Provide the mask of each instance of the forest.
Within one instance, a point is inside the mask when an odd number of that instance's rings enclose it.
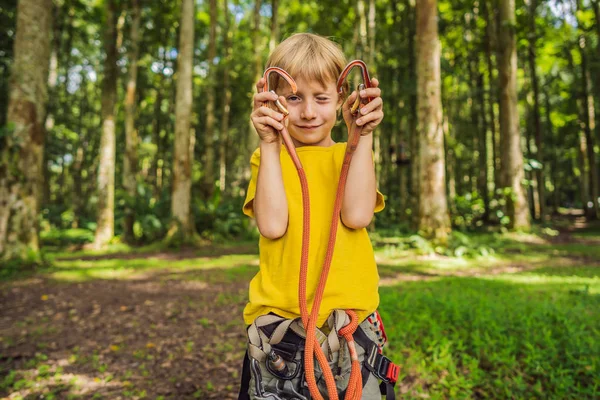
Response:
[[[600,0],[153,0],[2,0],[0,8],[0,397],[10,399],[60,398],[236,399],[246,336],[241,314],[247,299],[248,283],[258,269],[258,231],[255,221],[241,214],[250,176],[250,158],[260,140],[249,118],[257,83],[274,46],[296,32],[312,32],[329,38],[340,46],[349,60],[362,59],[380,83],[385,117],[372,136],[377,185],[386,203],[368,227],[381,277],[381,309],[390,339],[388,354],[403,366],[396,389],[401,398],[524,398],[591,399],[600,397]],[[347,141],[345,126],[337,123],[332,134],[335,142]]]

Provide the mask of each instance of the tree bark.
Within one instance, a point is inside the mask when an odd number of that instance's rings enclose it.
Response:
[[[597,42],[596,49],[597,54],[596,58],[600,61],[600,0],[593,0],[592,5],[595,17],[595,22]],[[596,98],[600,100],[600,77],[597,75],[600,75],[600,68],[597,64],[595,76]],[[600,144],[600,117],[596,126],[596,141]]]
[[[595,113],[594,100],[592,92],[592,84],[588,62],[587,45],[588,41],[583,27],[581,26],[582,22],[578,18],[578,46],[581,57],[581,101],[583,108],[583,132],[585,136],[586,148],[588,165],[587,176],[589,183],[589,200],[583,205],[586,216],[590,219],[598,219],[600,216],[598,202],[599,192],[598,173],[595,152],[595,142],[593,134],[595,127]],[[577,10],[581,10],[581,0],[577,0]]]
[[[276,46],[279,41],[279,18],[278,20],[279,14],[279,0],[272,0],[271,5],[272,12],[271,23],[271,34],[269,40],[269,51],[272,52]]]
[[[495,18],[494,15],[490,15],[490,11],[488,8],[488,2],[484,1],[482,3],[482,13],[486,21],[486,27],[484,37],[484,45],[486,56],[488,88],[487,92],[488,100],[488,112],[490,124],[491,136],[491,162],[493,169],[493,174],[494,194],[496,189],[501,187],[500,182],[500,166],[498,146],[498,123],[495,114],[495,105],[498,101],[497,80],[494,76],[494,64],[491,56],[497,51],[497,30],[494,25]],[[491,12],[495,12],[493,6]]]
[[[441,243],[447,242],[447,236],[450,230],[450,222],[447,205],[445,174],[445,162],[443,132],[442,128],[441,77],[440,65],[441,47],[438,36],[437,15],[437,0],[421,0],[416,3],[417,57],[417,73],[418,129],[420,140],[419,169],[420,167],[419,229],[424,235]]]
[[[115,161],[116,155],[115,132],[117,74],[117,41],[116,4],[115,0],[106,0],[106,19],[105,48],[106,56],[104,66],[104,74],[102,94],[102,134],[100,146],[100,158],[98,178],[98,199],[97,226],[94,243],[94,248],[100,248],[106,245],[114,237],[114,205],[115,183]]]
[[[126,138],[123,171],[123,185],[128,197],[125,210],[124,229],[124,241],[128,243],[133,243],[135,239],[133,229],[135,218],[135,203],[137,184],[138,152],[138,133],[135,125],[136,113],[136,91],[139,50],[139,31],[141,15],[141,11],[139,0],[132,0],[132,22],[130,34],[131,47],[129,57],[129,75],[126,92],[125,106],[126,116],[126,129],[125,134]]]
[[[410,194],[409,207],[411,211],[411,215],[410,224],[413,229],[418,229],[419,223],[418,213],[420,189],[419,188],[419,138],[417,128],[417,91],[416,84],[417,80],[416,65],[416,52],[415,45],[416,27],[415,4],[413,0],[406,0],[408,44],[408,73],[411,90],[409,99],[408,128],[410,155]]]
[[[358,49],[357,51],[361,59],[366,59],[366,57],[369,53],[368,44],[367,20],[366,9],[365,5],[364,0],[357,0],[358,26],[359,30],[358,32],[359,36]]]
[[[230,86],[230,74],[231,52],[231,41],[232,33],[230,27],[230,17],[228,7],[228,0],[223,0],[224,19],[225,21],[223,35],[223,44],[225,51],[224,57],[223,78],[223,89],[224,93],[223,104],[223,110],[221,126],[221,134],[219,150],[219,187],[222,194],[225,190],[227,165],[227,150],[229,143],[229,126],[230,106],[232,98],[232,94]],[[274,4],[278,1],[274,0]]]
[[[500,63],[499,67],[500,83],[500,129],[502,140],[501,164],[502,174],[502,187],[510,189],[506,199],[508,207],[507,214],[510,219],[510,229],[530,229],[530,222],[527,201],[522,183],[524,178],[523,157],[520,140],[518,111],[517,104],[517,61],[515,23],[515,0],[500,0],[500,33],[499,37],[500,53]]]
[[[0,259],[19,259],[37,263],[41,261],[39,238],[38,214],[41,200],[43,147],[45,134],[44,121],[46,114],[49,63],[52,32],[52,0],[19,0],[17,7],[17,19],[14,46],[14,59],[9,87],[9,98],[7,114],[7,122],[10,129],[4,139],[5,143],[0,153]]]
[[[260,30],[261,26],[261,17],[260,12],[261,4],[261,0],[255,0],[254,4],[253,19],[252,41],[254,52],[254,76],[255,78],[253,84],[256,84],[261,77],[263,72],[263,64],[261,55],[262,51],[261,47],[261,34]],[[259,137],[251,121],[249,119],[249,129],[248,152],[247,159],[249,159],[253,151],[258,147],[259,141]],[[250,168],[246,169],[248,179],[249,181]]]
[[[548,168],[546,168],[547,175],[551,181],[552,191],[552,198],[553,208],[551,213],[547,209],[547,214],[556,213],[560,205],[559,190],[559,183],[557,167],[557,163],[551,152],[548,158]],[[545,116],[546,136],[548,139],[547,148],[555,150],[555,148],[553,128],[551,118],[550,88],[544,92],[545,108]],[[545,86],[549,88],[550,82],[547,82]]]
[[[488,176],[488,134],[488,121],[486,120],[485,101],[484,75],[478,69],[477,76],[477,85],[478,89],[477,94],[477,101],[479,105],[479,117],[481,121],[478,138],[478,189],[481,193],[482,199],[484,203],[484,212],[482,217],[485,222],[489,222],[490,210],[490,198],[488,186],[489,177]]]
[[[216,56],[216,38],[217,16],[217,7],[216,0],[210,0],[210,26],[208,50],[208,62],[209,68],[207,76],[207,101],[205,117],[206,117],[206,125],[204,134],[205,142],[204,177],[204,185],[203,196],[205,200],[211,198],[214,192],[215,176],[214,170],[215,154],[214,144],[215,128],[215,98]]]
[[[195,230],[191,210],[191,173],[193,160],[192,155],[193,141],[191,127],[192,105],[192,78],[194,31],[194,0],[182,0],[178,63],[177,70],[175,119],[175,136],[172,192],[171,211],[175,222],[171,227],[168,234],[168,239],[172,241],[177,235],[183,243],[189,240],[195,235]]]
[[[537,0],[529,0],[529,37],[528,58],[533,96],[533,103],[532,107],[534,135],[536,149],[535,158],[541,164],[541,168],[535,170],[536,183],[537,189],[537,202],[533,209],[540,213],[535,217],[544,220],[545,214],[545,192],[544,175],[545,163],[543,155],[542,140],[542,128],[540,110],[539,89],[539,85],[536,67],[536,45],[537,37],[535,21],[535,15],[537,7]]]
[[[71,174],[73,178],[73,189],[71,197],[71,201],[73,205],[74,217],[73,228],[78,228],[85,209],[84,182],[82,175],[83,165],[85,157],[84,150],[87,146],[87,137],[89,132],[85,125],[85,117],[89,109],[87,93],[87,82],[86,73],[82,71],[80,90],[84,93],[81,93],[79,101],[79,119],[78,124],[79,140],[75,154],[74,161],[71,168]]]
[[[62,45],[61,41],[63,25],[62,20],[62,12],[68,5],[64,5],[53,4],[53,19],[54,23],[51,47],[48,81],[48,94],[51,99],[56,97],[56,88],[58,80],[58,54]],[[42,165],[43,176],[41,206],[42,207],[50,202],[51,195],[50,190],[50,181],[51,175],[48,163],[48,151],[47,146],[44,146],[44,153]],[[45,141],[48,139],[55,124],[55,102],[48,102],[46,109],[45,126]]]

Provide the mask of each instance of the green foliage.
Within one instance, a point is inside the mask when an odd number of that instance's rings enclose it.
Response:
[[[53,228],[48,231],[42,231],[40,234],[40,239],[43,246],[50,246],[63,247],[71,245],[82,245],[88,243],[92,243],[94,240],[94,232],[86,229],[61,229]]]
[[[166,189],[157,194],[153,190],[152,186],[144,182],[138,182],[136,188],[136,196],[130,197],[125,190],[117,190],[116,197],[116,201],[119,206],[115,210],[115,228],[116,233],[121,232],[125,215],[128,209],[133,210],[135,216],[134,227],[133,226],[135,238],[138,243],[148,243],[158,241],[164,237],[168,229],[170,218],[170,194]]]
[[[250,219],[241,212],[244,200],[240,197],[236,198],[221,198],[221,194],[219,190],[215,190],[214,196],[210,201],[206,202],[200,200],[194,201],[194,214],[197,231],[203,237],[212,240],[221,241],[225,239],[240,238],[251,238],[256,237],[255,232],[249,229],[250,223]]]
[[[447,249],[444,249],[444,254],[457,257],[470,257],[487,256],[492,254],[495,252],[493,248],[481,243],[477,240],[473,240],[472,237],[458,231],[452,231]]]
[[[34,273],[40,267],[35,263],[27,262],[22,260],[12,259],[10,260],[3,260],[0,269],[0,281],[6,281],[11,280],[16,278],[28,276]]]
[[[452,221],[453,227],[462,230],[473,230],[482,227],[484,223],[483,218],[485,210],[485,205],[483,200],[478,192],[474,191],[475,192],[467,193],[463,196],[458,194],[455,198],[455,212],[452,216]]]
[[[473,233],[469,234],[453,231],[450,235],[447,246],[441,246],[421,236],[416,234],[400,236],[387,231],[385,235],[381,233],[370,234],[372,241],[378,245],[383,242],[388,254],[393,254],[408,250],[412,250],[419,255],[442,255],[450,257],[467,258],[474,258],[494,254],[493,245],[498,243],[490,243],[490,241]]]

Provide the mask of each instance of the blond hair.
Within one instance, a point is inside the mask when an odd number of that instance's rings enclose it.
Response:
[[[324,37],[309,33],[297,33],[282,41],[272,52],[267,62],[267,67],[278,67],[284,69],[293,77],[302,77],[308,80],[316,80],[324,87],[331,81],[336,82],[339,76],[346,65],[347,61],[340,47],[334,42]],[[276,90],[282,78],[277,74],[271,74],[269,78],[269,86],[271,90]],[[342,97],[345,98],[348,92],[348,85],[344,83]]]

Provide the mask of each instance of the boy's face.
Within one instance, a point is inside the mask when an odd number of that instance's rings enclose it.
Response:
[[[290,113],[288,119],[287,128],[296,147],[309,146],[318,146],[327,147],[334,144],[331,135],[331,131],[336,122],[337,110],[343,103],[337,92],[335,81],[328,81],[325,88],[317,81],[307,80],[300,76],[296,80],[298,90],[296,94],[292,94],[291,89],[287,85],[278,93],[286,98],[286,107]]]

